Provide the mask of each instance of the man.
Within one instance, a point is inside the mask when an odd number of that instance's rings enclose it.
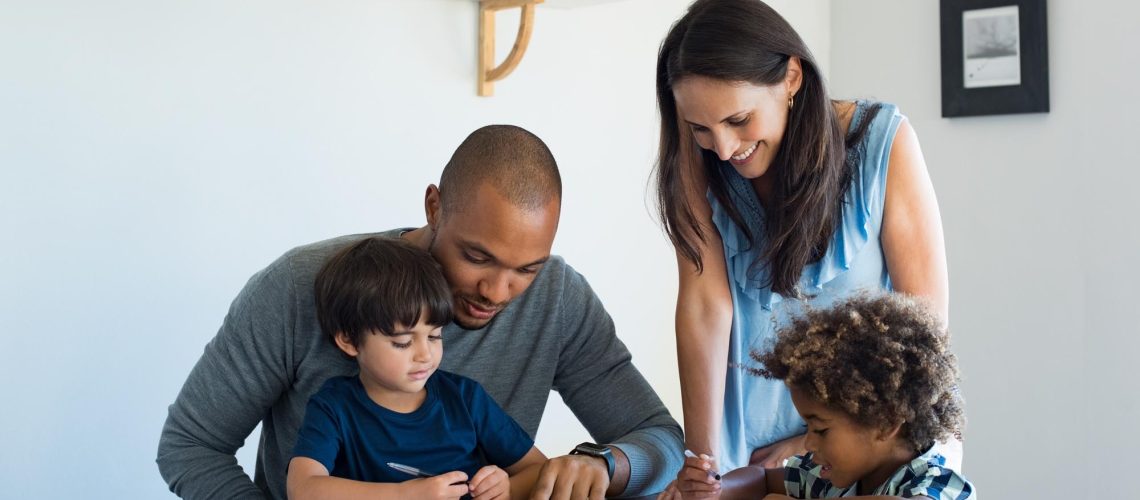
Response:
[[[561,181],[553,156],[539,138],[521,128],[501,125],[480,128],[460,145],[444,170],[439,186],[429,186],[425,198],[427,226],[379,234],[406,240],[430,252],[442,268],[453,295],[456,321],[443,329],[446,356],[440,368],[479,380],[502,407],[534,437],[551,388],[557,391],[601,447],[585,442],[570,455],[551,458],[542,469],[533,494],[537,498],[600,498],[604,495],[640,495],[661,490],[681,466],[681,429],[634,366],[625,345],[616,337],[612,320],[583,277],[550,252],[560,215]],[[315,275],[330,254],[370,234],[336,238],[293,249],[253,277],[235,299],[216,337],[209,343],[169,411],[158,448],[158,467],[173,492],[186,498],[285,498],[285,472],[308,399],[328,377],[354,374],[357,366],[322,335],[315,313],[313,290]],[[263,423],[255,477],[251,483],[233,456],[259,422]]]

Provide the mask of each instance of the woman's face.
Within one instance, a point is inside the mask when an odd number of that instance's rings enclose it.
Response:
[[[790,89],[788,81],[766,86],[760,86],[746,82],[733,82],[691,75],[674,84],[673,89],[681,127],[688,127],[698,145],[703,149],[714,152],[722,160],[729,161],[740,175],[747,179],[758,179],[766,173],[780,145],[788,121]],[[798,63],[797,65],[795,87],[798,88]]]

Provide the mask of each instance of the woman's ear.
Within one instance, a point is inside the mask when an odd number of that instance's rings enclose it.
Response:
[[[795,96],[801,88],[803,81],[803,74],[801,61],[799,57],[795,56],[790,56],[787,66],[784,82],[789,98]]]
[[[359,353],[358,349],[352,342],[350,338],[344,331],[338,333],[334,336],[336,345],[346,354],[352,357],[356,357]]]

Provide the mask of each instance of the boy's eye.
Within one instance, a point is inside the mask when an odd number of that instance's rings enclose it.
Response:
[[[438,341],[442,340],[442,336],[440,335],[429,335],[428,337],[429,341]]]
[[[412,343],[411,341],[403,343],[396,342],[392,342],[392,345],[398,349],[406,349],[410,347]]]
[[[821,436],[825,435],[828,429],[824,428],[826,429],[820,429],[811,431]]]

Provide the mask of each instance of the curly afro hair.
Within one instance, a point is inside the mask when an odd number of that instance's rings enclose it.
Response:
[[[871,428],[886,429],[901,424],[900,437],[917,451],[925,450],[935,442],[953,436],[960,439],[965,423],[963,403],[957,388],[958,372],[956,356],[950,351],[949,336],[938,317],[910,298],[897,294],[860,294],[825,310],[811,310],[780,331],[772,349],[763,353],[753,351],[750,356],[764,367],[750,370],[755,375],[781,380],[827,406],[843,412],[859,424]]]

